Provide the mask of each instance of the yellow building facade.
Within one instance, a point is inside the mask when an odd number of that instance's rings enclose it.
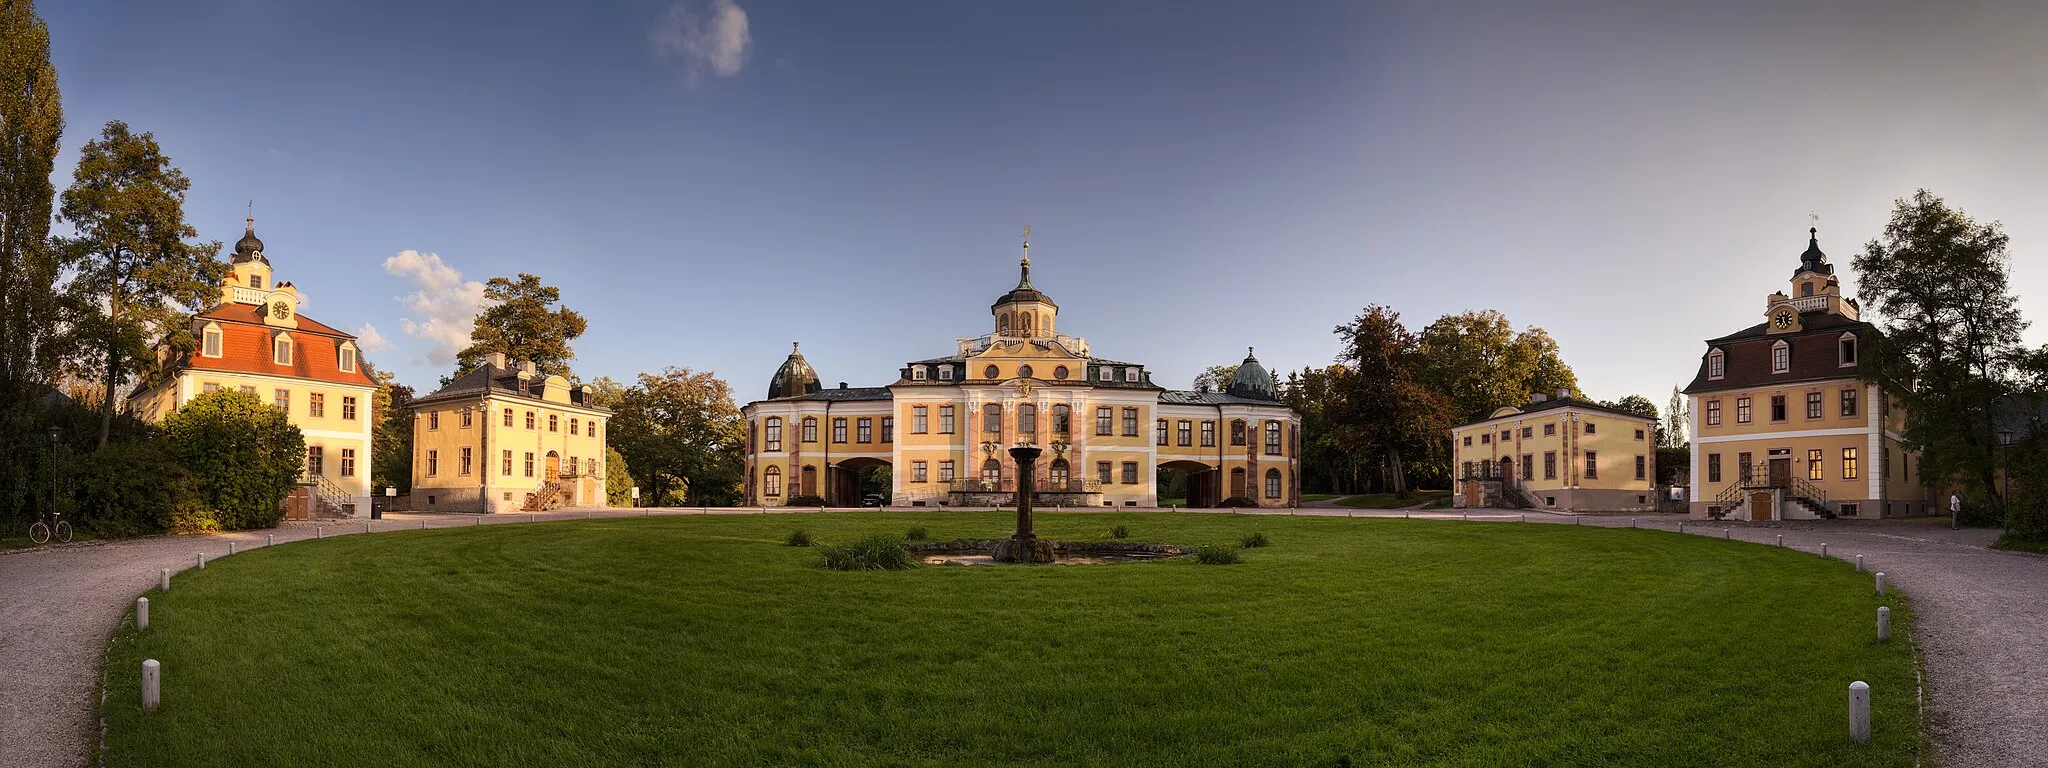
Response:
[[[1514,507],[1585,511],[1644,511],[1654,509],[1655,419],[1571,399],[1561,392],[1554,397],[1538,394],[1526,406],[1497,408],[1487,419],[1452,429],[1455,507]]]
[[[303,494],[325,514],[346,516],[370,510],[374,384],[365,372],[355,337],[298,314],[299,294],[292,282],[277,282],[250,218],[244,236],[236,244],[230,272],[216,304],[192,318],[192,331],[197,347],[188,354],[163,344],[158,350],[158,373],[143,383],[128,397],[127,408],[137,417],[156,422],[198,396],[221,390],[248,392],[272,404],[303,432],[307,452],[302,480]]]
[[[1768,295],[1762,323],[1710,341],[1695,378],[1684,391],[1690,399],[1692,440],[1690,506],[1693,517],[1765,521],[1782,519],[1863,518],[1928,514],[1935,511],[1929,492],[1912,473],[1915,456],[1899,439],[1905,414],[1880,387],[1863,379],[1861,352],[1874,338],[1875,328],[1860,320],[1860,308],[1845,293],[1817,242],[1817,231],[1810,231],[1810,241],[1792,278],[1790,291]]]
[[[891,506],[1002,506],[1014,504],[1018,470],[1007,449],[1021,444],[1042,447],[1034,476],[1039,506],[1157,507],[1157,469],[1188,474],[1190,506],[1219,506],[1232,499],[1244,506],[1283,507],[1299,504],[1299,416],[1279,401],[1273,376],[1249,353],[1225,392],[1177,391],[1157,387],[1143,365],[1095,357],[1085,339],[1057,332],[1058,305],[1031,285],[1028,254],[1017,286],[992,304],[993,329],[984,335],[956,339],[952,354],[903,364],[897,380],[888,386],[824,388],[801,352],[793,349],[771,381],[767,397],[742,408],[747,425],[745,493],[748,505],[779,506],[807,496],[835,506],[860,503],[858,475],[872,466],[891,469]]]
[[[586,390],[557,375],[540,375],[531,362],[512,362],[493,352],[482,366],[458,376],[442,389],[415,400],[412,508],[423,511],[494,513],[543,510],[563,506],[606,506],[607,428],[611,411],[591,404]]]

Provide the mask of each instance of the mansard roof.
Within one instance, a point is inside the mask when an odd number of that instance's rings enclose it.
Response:
[[[1702,354],[1695,378],[1683,391],[1688,394],[1755,388],[1820,380],[1860,377],[1863,350],[1859,348],[1856,362],[1841,365],[1838,343],[1843,333],[1852,333],[1860,339],[1871,338],[1876,332],[1871,324],[1824,312],[1801,313],[1801,331],[1770,335],[1767,322],[1708,342],[1709,350]],[[1780,341],[1787,343],[1789,350],[1789,371],[1774,374],[1771,369],[1771,350]],[[1716,349],[1724,355],[1724,376],[1718,379],[1709,378],[1709,359]]]

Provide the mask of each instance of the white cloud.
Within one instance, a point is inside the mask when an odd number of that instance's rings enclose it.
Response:
[[[354,331],[357,338],[357,346],[365,352],[378,352],[392,348],[392,343],[377,330],[372,324],[366,323]]]
[[[485,304],[483,282],[463,279],[461,272],[445,264],[437,254],[404,249],[384,262],[386,273],[412,282],[419,290],[397,299],[405,305],[411,316],[401,319],[402,331],[406,336],[429,343],[425,364],[441,366],[452,365],[457,353],[470,345],[475,319]]]
[[[656,55],[664,59],[679,58],[692,85],[707,71],[718,77],[732,76],[740,71],[751,46],[747,13],[731,0],[711,0],[706,8],[697,0],[676,0],[650,34]]]

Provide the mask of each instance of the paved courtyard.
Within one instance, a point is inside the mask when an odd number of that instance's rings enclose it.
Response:
[[[1786,546],[1814,552],[1825,541],[1832,556],[1850,559],[1863,554],[1867,565],[1910,594],[1918,615],[1914,638],[1925,657],[1930,730],[1943,765],[1983,767],[2048,765],[2048,582],[2048,558],[1987,549],[1995,533],[1981,530],[1950,531],[1942,519],[1852,522],[1828,521],[1765,524],[1684,522],[1685,532],[1771,544],[1783,534]],[[272,534],[279,544],[315,536],[313,524],[291,524],[272,531],[193,537],[163,537],[0,553],[0,664],[8,673],[0,677],[0,764],[14,768],[70,768],[87,765],[99,740],[93,700],[101,646],[137,596],[155,584],[160,570],[191,568],[198,553],[224,557],[231,541],[239,548],[259,546]],[[1678,529],[1679,516],[1576,516],[1508,510],[1357,510],[1317,507],[1291,513],[1351,517],[1409,517],[1451,524],[1555,524]],[[373,525],[377,531],[478,525],[477,516],[396,513]],[[534,516],[536,521],[645,514],[649,512],[568,510]],[[321,535],[362,534],[363,522],[321,524]],[[530,516],[519,514],[483,518],[482,524],[524,524]],[[700,514],[690,509],[655,511],[659,514]]]

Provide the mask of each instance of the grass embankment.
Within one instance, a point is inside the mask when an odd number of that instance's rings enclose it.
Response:
[[[2048,540],[2020,538],[2010,534],[2003,534],[1993,544],[1994,548],[2042,554],[2048,554]]]
[[[1414,490],[1405,498],[1399,498],[1393,493],[1360,494],[1340,498],[1336,503],[1342,506],[1363,509],[1392,509],[1448,502],[1452,492],[1446,490]]]
[[[1010,513],[928,512],[617,519],[355,535],[244,552],[178,576],[171,593],[153,592],[150,630],[118,629],[108,656],[108,765],[1338,765],[1775,766],[1912,766],[1919,743],[1909,645],[1875,645],[1870,580],[1846,564],[1792,551],[1651,530],[1303,517],[1092,513],[1039,516],[1041,536],[1099,540],[1120,524],[1138,541],[1229,545],[1256,531],[1271,539],[1234,566],[1203,566],[1187,560],[1104,566],[928,567],[902,572],[823,570],[816,549],[784,546],[798,526],[828,544],[925,525],[934,539],[1004,535]],[[1846,739],[1846,685],[1859,678],[1874,686],[1875,742],[1859,748]],[[137,668],[144,657],[163,661],[164,708],[139,711]],[[1895,636],[1910,637],[1911,614],[1895,601]]]

